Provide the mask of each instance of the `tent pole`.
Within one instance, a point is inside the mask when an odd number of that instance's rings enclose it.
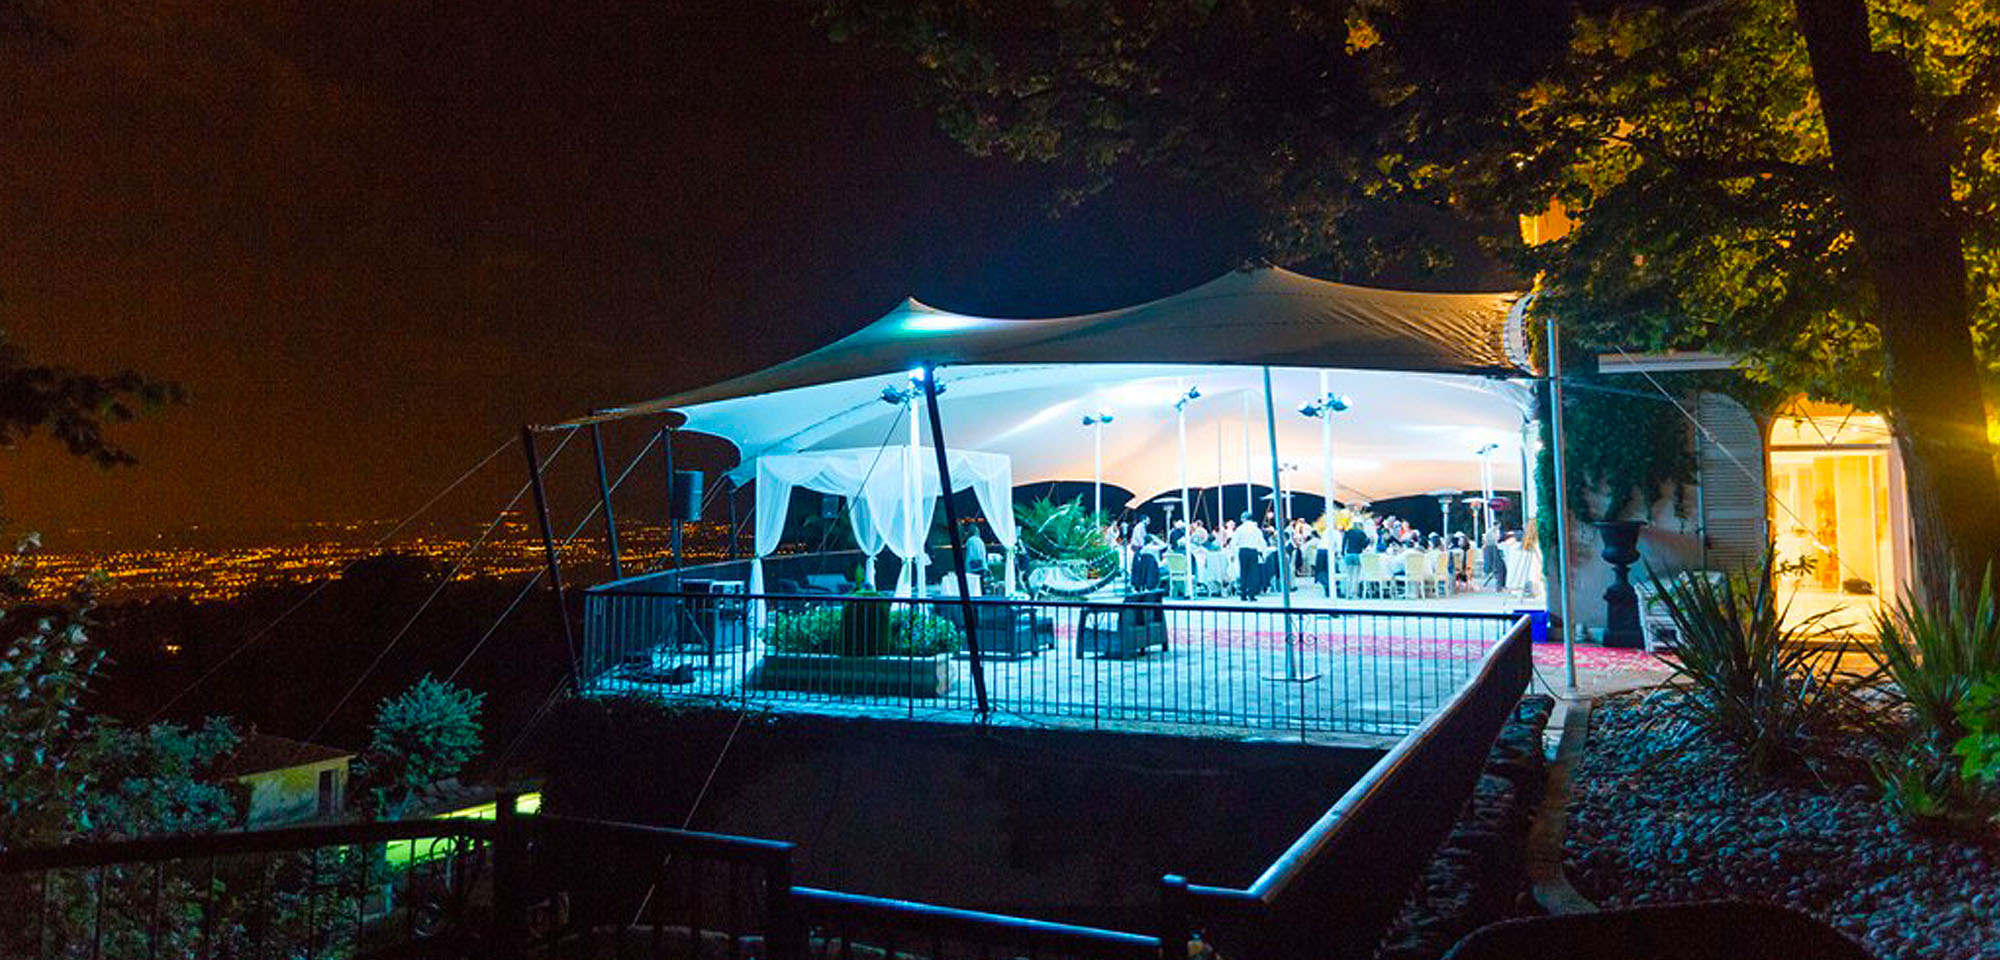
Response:
[[[1291,566],[1284,553],[1288,510],[1281,492],[1275,411],[1269,366],[1264,366],[1262,371],[1268,441],[1270,445],[1270,460],[1275,517],[1274,546],[1278,560],[1286,649],[1286,672],[1283,680],[1301,682],[1314,679],[1303,674],[1292,612],[1292,585]]]
[[[906,505],[905,534],[913,546],[913,554],[905,563],[910,571],[911,597],[924,598],[927,591],[927,549],[924,541],[929,531],[920,529],[918,517],[920,436],[920,411],[912,394],[909,401],[910,417],[908,447],[905,459],[905,483]]]
[[[683,520],[679,502],[679,488],[674,449],[674,430],[670,427],[662,427],[660,431],[661,442],[666,474],[671,536],[672,565],[673,575],[670,581],[672,590],[679,591],[681,584],[680,572],[682,568]]]
[[[1251,440],[1250,436],[1252,416],[1251,407],[1251,392],[1247,389],[1242,396],[1243,404],[1243,458],[1245,503],[1243,514],[1251,517],[1254,523],[1254,496],[1252,482]]]
[[[1339,574],[1339,555],[1335,547],[1339,533],[1335,519],[1336,504],[1332,439],[1332,425],[1333,411],[1327,407],[1331,393],[1328,373],[1322,369],[1319,374],[1319,396],[1321,428],[1323,487],[1322,528],[1320,539],[1320,554],[1326,559],[1327,575],[1324,594],[1329,598],[1334,598],[1336,578]],[[1316,562],[1309,565],[1309,569],[1316,569]]]
[[[965,630],[970,669],[974,684],[978,716],[982,721],[991,716],[977,625],[977,609],[971,595],[960,526],[953,495],[954,490],[949,471],[947,449],[938,404],[934,370],[925,367],[923,377],[924,397],[930,420],[930,428],[940,480],[962,620]]]
[[[727,497],[728,501],[730,534],[727,546],[727,559],[732,562],[737,559],[737,555],[739,548],[738,536],[739,532],[739,513],[738,496],[741,488],[733,481],[727,481],[730,485]]]
[[[580,665],[572,631],[570,626],[563,584],[542,475],[542,465],[535,446],[533,429],[525,424],[521,429],[522,446],[527,460],[534,506],[543,543],[546,565],[556,612],[572,665],[572,684],[581,685]]]
[[[1103,516],[1101,496],[1102,478],[1102,432],[1103,424],[1100,420],[1092,426],[1094,451],[1093,484],[1093,516],[1099,519]]]
[[[1570,558],[1563,420],[1563,396],[1559,332],[1553,310],[1547,322],[1548,373],[1550,385],[1550,416],[1553,448],[1555,525],[1557,545],[1557,567],[1566,688],[1572,693],[1577,689],[1574,642],[1575,637],[1569,579],[1569,562]]]
[[[590,427],[597,480],[600,489],[601,505],[604,515],[606,541],[614,580],[623,579],[622,564],[601,433],[601,423],[592,423]]]
[[[1189,401],[1184,382],[1177,381],[1182,394],[1176,405],[1178,433],[1181,512],[1183,516],[1184,528],[1182,548],[1186,566],[1183,577],[1184,596],[1191,600],[1194,596],[1194,560],[1192,542],[1192,524],[1193,520],[1188,485],[1187,438],[1185,407]],[[1166,532],[1171,540],[1171,528]]]
[[[1322,410],[1321,419],[1323,502],[1322,514],[1329,534],[1333,531],[1332,519],[1335,508],[1334,464],[1332,450],[1331,410]],[[1320,397],[1322,404],[1331,393],[1327,372],[1322,370],[1319,374]]]

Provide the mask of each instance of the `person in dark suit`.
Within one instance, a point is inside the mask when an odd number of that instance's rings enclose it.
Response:
[[[1350,598],[1358,595],[1360,556],[1371,547],[1371,541],[1364,529],[1365,523],[1357,518],[1341,535],[1340,543],[1342,595]]]

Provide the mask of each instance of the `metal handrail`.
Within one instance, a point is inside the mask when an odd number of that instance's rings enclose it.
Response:
[[[1386,926],[1404,891],[1381,887],[1414,881],[1415,877],[1396,877],[1397,868],[1356,860],[1331,860],[1335,846],[1365,845],[1391,832],[1378,810],[1391,790],[1407,786],[1412,776],[1436,772],[1440,752],[1462,747],[1469,756],[1486,757],[1490,741],[1473,747],[1463,728],[1472,724],[1483,733],[1490,720],[1495,734],[1505,719],[1486,716],[1501,701],[1511,708],[1525,688],[1532,671],[1532,627],[1528,617],[1520,617],[1504,639],[1487,653],[1473,679],[1377,762],[1247,888],[1192,884],[1172,874],[1162,879],[1163,940],[1199,928],[1196,919],[1236,926],[1253,953],[1268,957],[1343,956],[1370,948],[1382,931],[1361,911],[1347,912],[1358,901],[1382,906],[1381,925]],[[1466,788],[1449,790],[1454,820],[1480,770],[1470,764],[1448,770],[1452,781],[1463,781]],[[1310,882],[1320,884],[1311,903],[1294,903],[1297,888]],[[1352,876],[1324,873],[1328,869],[1368,875],[1369,889],[1355,889]],[[1313,924],[1311,917],[1340,918],[1335,929]],[[1438,819],[1427,812],[1416,819]],[[1429,825],[1448,829],[1448,822]]]
[[[677,852],[687,853],[709,860],[765,866],[789,860],[795,848],[794,843],[625,822],[588,819],[545,814],[521,817],[519,822],[536,836],[585,835],[610,835],[629,840],[656,842]]]
[[[1395,778],[1437,733],[1447,723],[1502,670],[1508,668],[1508,659],[1529,655],[1530,627],[1527,617],[1521,617],[1505,639],[1487,655],[1473,679],[1458,689],[1447,702],[1366,771],[1361,779],[1352,785],[1243,892],[1266,902],[1274,902],[1311,863],[1357,809],[1380,797]]]
[[[1088,951],[1089,956],[1138,960],[1158,960],[1161,942],[1155,937],[1100,928],[1031,919],[909,901],[845,893],[809,887],[794,887],[792,892],[807,920],[821,923],[830,918],[892,924],[900,930],[916,931],[940,937],[958,936],[1032,949]]]
[[[492,821],[463,818],[427,818],[144,838],[0,851],[0,874],[48,870],[66,870],[125,864],[282,852],[380,842],[434,838],[494,839],[497,828]]]

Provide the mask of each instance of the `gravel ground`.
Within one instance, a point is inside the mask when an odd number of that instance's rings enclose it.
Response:
[[[1719,748],[1672,748],[1670,736],[1642,728],[1641,719],[1653,715],[1636,695],[1598,701],[1585,755],[1574,770],[1566,850],[1569,875],[1579,890],[1605,906],[1734,898],[1788,905],[1837,926],[1884,959],[1969,958],[2000,960],[2000,846],[1928,837],[1901,828],[1883,811],[1870,787],[1764,786],[1745,783]]]

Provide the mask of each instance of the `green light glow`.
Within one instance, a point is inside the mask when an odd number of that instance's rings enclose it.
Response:
[[[385,846],[385,861],[392,866],[404,866],[446,855],[454,849],[455,841],[450,838],[392,840]],[[442,819],[468,819],[491,820],[497,818],[497,802],[487,803],[452,811],[439,815]],[[519,794],[515,808],[516,813],[530,815],[540,812],[541,794],[537,792]]]

